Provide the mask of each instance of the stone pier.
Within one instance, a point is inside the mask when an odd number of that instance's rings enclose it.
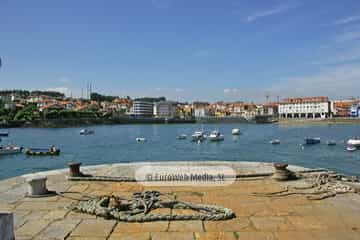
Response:
[[[148,187],[136,182],[108,182],[66,181],[66,175],[69,170],[66,169],[16,177],[0,181],[0,212],[12,212],[14,216],[14,227],[17,240],[36,240],[40,239],[53,240],[59,239],[74,240],[102,240],[139,239],[150,240],[167,239],[176,240],[229,239],[233,240],[254,239],[280,240],[287,239],[295,240],[300,239],[312,240],[319,239],[360,239],[360,194],[346,194],[319,201],[311,201],[300,195],[294,195],[278,198],[274,198],[254,196],[252,192],[269,192],[280,191],[288,184],[299,184],[299,181],[280,182],[268,177],[263,177],[240,179],[228,186],[214,187],[199,187],[189,186],[169,187],[165,186],[153,187]],[[26,178],[47,176],[47,186],[48,190],[77,192],[94,195],[106,195],[111,194],[128,197],[135,191],[154,190],[169,193],[174,193],[178,199],[195,203],[212,204],[230,208],[236,212],[236,218],[230,220],[214,222],[210,221],[168,221],[137,223],[130,223],[107,220],[90,215],[72,212],[66,208],[80,197],[77,193],[67,194],[70,198],[55,196],[40,198],[26,198],[27,187]],[[132,177],[134,173],[142,164],[120,164],[85,167],[81,169],[85,174]],[[197,162],[192,165],[201,165],[205,164],[209,166],[226,165],[233,167],[238,174],[265,173],[273,172],[273,164],[237,162]],[[159,213],[170,214],[186,213],[191,210],[158,209]],[[300,167],[288,166],[288,170],[305,170]]]

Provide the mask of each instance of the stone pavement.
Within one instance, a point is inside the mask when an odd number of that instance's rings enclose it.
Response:
[[[169,221],[138,223],[128,223],[102,219],[90,215],[72,212],[64,208],[77,200],[56,196],[41,198],[23,198],[27,187],[24,181],[24,176],[0,181],[0,212],[14,212],[15,218],[15,229],[16,239],[23,240],[35,240],[40,239],[53,240],[57,239],[78,240],[91,240],[144,239],[148,240],[169,239],[173,240],[228,239],[238,240],[247,239],[279,239],[305,239],[309,240],[316,239],[360,239],[360,195],[348,194],[320,201],[311,201],[302,196],[290,196],[279,198],[273,198],[253,196],[252,192],[270,192],[282,190],[287,183],[280,183],[268,178],[256,178],[236,181],[232,185],[219,187],[193,187],[189,186],[175,187],[145,187],[139,183],[111,182],[74,182],[66,181],[64,171],[52,172],[48,174],[48,189],[59,191],[69,191],[100,195],[111,194],[129,197],[134,191],[153,190],[170,193],[175,193],[178,199],[196,203],[213,204],[233,209],[237,217],[231,220],[215,222],[207,221]],[[187,213],[191,210],[180,210],[158,209],[164,213]],[[88,169],[94,173],[103,174],[108,166],[98,168]],[[71,197],[80,197],[75,194],[66,194]],[[112,166],[112,172],[117,167]]]

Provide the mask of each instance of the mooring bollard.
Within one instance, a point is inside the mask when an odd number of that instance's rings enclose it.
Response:
[[[275,171],[273,177],[276,180],[281,181],[285,181],[289,179],[292,175],[291,171],[287,170],[288,164],[284,163],[274,163]]]
[[[5,240],[13,240],[15,239],[14,230],[14,220],[13,213],[0,213],[0,239]]]
[[[81,163],[79,162],[70,162],[72,163],[68,163],[69,169],[69,176],[72,177],[80,177],[85,176],[83,175],[85,174],[81,173],[80,168]]]
[[[53,195],[56,193],[48,190],[46,186],[47,177],[42,177],[42,176],[40,177],[36,177],[28,179],[27,182],[29,185],[28,190],[27,197],[44,197],[48,196]]]

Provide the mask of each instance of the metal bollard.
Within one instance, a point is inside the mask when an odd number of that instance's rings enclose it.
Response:
[[[27,180],[28,185],[29,184],[28,188],[27,197],[45,197],[50,196],[56,194],[56,193],[47,189],[46,184],[47,178],[45,177],[35,177]]]
[[[79,162],[70,162],[72,163],[68,163],[69,169],[69,176],[72,177],[83,177],[84,175],[85,174],[81,173],[80,168],[81,163]]]

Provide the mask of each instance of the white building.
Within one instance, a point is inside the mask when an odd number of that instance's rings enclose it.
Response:
[[[197,118],[209,117],[209,116],[213,115],[210,110],[210,105],[209,103],[201,102],[194,102],[193,105],[194,112],[194,116]]]
[[[151,102],[139,101],[135,101],[133,102],[132,111],[132,115],[137,116],[152,117],[154,114],[154,104]]]
[[[154,104],[154,114],[156,117],[163,118],[174,118],[176,114],[176,105],[174,102],[166,101],[162,101]]]
[[[322,119],[331,117],[331,105],[328,97],[308,97],[304,98],[292,98],[284,99],[279,105],[279,114],[280,118],[296,118],[294,119],[303,118],[320,118]]]

